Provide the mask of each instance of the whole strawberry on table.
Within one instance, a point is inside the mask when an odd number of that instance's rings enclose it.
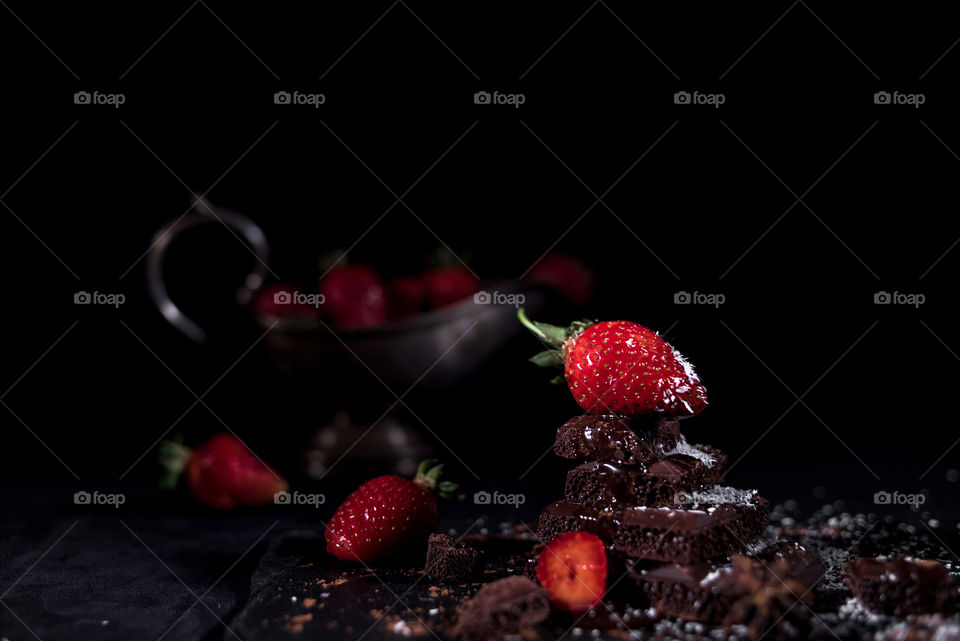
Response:
[[[167,473],[162,485],[169,488],[175,486],[180,476],[184,476],[191,494],[205,505],[220,509],[231,509],[243,506],[260,506],[274,503],[276,494],[288,490],[288,485],[285,479],[254,455],[235,435],[220,432],[192,450],[175,441],[163,441],[160,446],[160,460]]]
[[[326,525],[325,536],[327,551],[339,559],[367,563],[389,559],[404,551],[417,550],[425,545],[429,536],[437,526],[439,516],[437,498],[452,498],[457,486],[449,481],[439,481],[444,466],[431,459],[421,463],[413,480],[391,474],[374,478],[364,483],[346,498]]]

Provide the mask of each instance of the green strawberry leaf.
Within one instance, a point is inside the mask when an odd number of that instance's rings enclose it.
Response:
[[[529,359],[531,362],[540,367],[557,367],[562,368],[564,364],[562,356],[559,350],[546,350],[535,355]]]

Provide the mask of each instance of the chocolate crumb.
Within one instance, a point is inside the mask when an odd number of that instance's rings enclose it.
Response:
[[[550,611],[547,594],[545,590],[529,579],[518,576],[512,576],[483,585],[473,598],[468,601],[451,632],[453,636],[463,641],[471,641],[492,638],[499,638],[505,635],[518,633],[525,628],[539,623],[546,619]]]

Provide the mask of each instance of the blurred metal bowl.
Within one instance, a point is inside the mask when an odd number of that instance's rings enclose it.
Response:
[[[372,328],[356,329],[332,328],[320,319],[258,315],[254,319],[267,332],[264,341],[277,368],[287,374],[333,380],[342,386],[354,385],[360,372],[369,377],[371,372],[399,395],[413,386],[438,389],[456,385],[473,372],[522,329],[516,318],[516,306],[469,298],[452,305]],[[269,249],[265,236],[256,224],[238,213],[214,206],[202,198],[196,198],[193,210],[155,234],[147,265],[148,290],[154,303],[166,319],[186,336],[198,342],[207,341],[207,332],[182,312],[169,295],[163,275],[163,260],[168,247],[180,233],[201,224],[220,223],[245,240],[259,259],[237,295],[237,301],[248,309],[255,292],[264,285]],[[516,297],[533,315],[544,308],[551,292],[543,286],[508,280],[491,287],[487,291]]]
[[[345,330],[334,329],[320,320],[262,315],[256,319],[264,329],[274,326],[264,339],[277,366],[290,374],[323,376],[368,369],[400,395],[415,384],[424,388],[442,388],[455,385],[468,376],[522,329],[516,318],[516,306],[478,303],[471,297],[458,303],[404,320],[372,328]],[[504,282],[490,289],[501,294],[521,296],[525,306],[533,312],[543,308],[548,295],[545,288],[514,282]]]

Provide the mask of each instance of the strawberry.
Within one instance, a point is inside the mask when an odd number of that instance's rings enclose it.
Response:
[[[375,326],[385,323],[387,319],[387,297],[384,283],[372,268],[361,264],[347,264],[332,268],[319,283],[319,292],[324,298],[323,309],[337,327],[348,329]]]
[[[380,476],[367,481],[349,495],[336,511],[326,527],[325,536],[328,552],[340,559],[369,563],[386,559],[400,552],[425,544],[430,534],[436,528],[438,520],[438,507],[434,491],[438,490],[441,496],[449,496],[457,487],[448,482],[437,483],[443,467],[434,460],[427,460],[420,465],[416,476],[412,481],[396,475]]]
[[[606,590],[608,568],[606,552],[602,540],[595,535],[584,532],[567,532],[554,539],[542,550],[538,558],[536,573],[537,579],[548,592],[552,605],[561,610],[575,614],[583,612],[599,604]]]
[[[296,302],[293,298],[298,289],[290,283],[274,283],[258,291],[253,301],[253,308],[256,313],[272,316],[302,316],[311,317],[316,315],[316,308],[303,302]]]
[[[452,265],[428,270],[421,276],[425,285],[428,304],[431,309],[443,307],[459,301],[470,296],[478,290],[480,285],[478,281],[471,272],[461,265]]]
[[[568,300],[571,305],[579,307],[586,303],[591,297],[594,278],[593,273],[579,260],[571,256],[560,253],[549,253],[540,260],[527,274],[525,278],[530,281],[547,285],[557,290]]]
[[[266,505],[274,502],[275,494],[288,489],[287,482],[253,455],[239,439],[230,434],[219,433],[192,450],[177,442],[167,441],[161,444],[161,462],[167,469],[168,475],[163,484],[173,486],[181,472],[185,475],[189,489],[196,498],[207,505],[221,509],[231,509],[244,505]]]
[[[628,321],[610,321],[593,324],[589,321],[574,322],[568,329],[530,321],[521,308],[518,313],[521,322],[543,341],[554,348],[536,355],[530,360],[541,366],[559,365],[563,367],[565,380],[577,403],[589,414],[610,413],[632,415],[658,415],[668,417],[684,417],[699,414],[707,406],[706,391],[692,367],[681,354],[656,333],[641,325]]]
[[[423,309],[426,298],[426,286],[422,278],[410,277],[396,277],[389,282],[390,314],[391,318],[396,319],[406,318],[417,314]]]

